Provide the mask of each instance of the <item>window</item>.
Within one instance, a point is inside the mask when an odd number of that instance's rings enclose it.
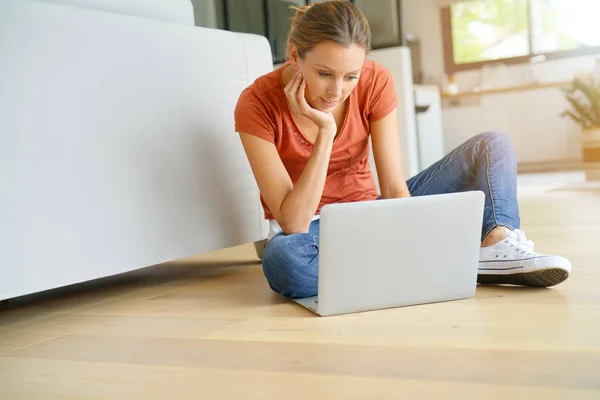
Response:
[[[561,57],[600,52],[600,25],[595,20],[600,13],[600,1],[594,0],[472,0],[453,4],[449,7],[442,9],[442,16],[446,70],[450,73],[462,70],[479,68],[483,65],[496,62],[513,63],[528,62],[531,57],[544,54],[547,58]]]
[[[396,0],[355,0],[354,2],[368,20],[371,31],[372,43],[372,48],[380,48],[398,46],[402,41],[402,37],[400,29],[400,2]]]
[[[191,0],[194,7],[196,25],[233,31],[258,34],[267,37],[271,45],[273,56],[273,62],[277,64],[286,61],[286,43],[291,20],[295,12],[289,6],[297,6],[325,0]],[[401,45],[402,39],[400,18],[401,6],[401,0],[347,0],[356,4],[359,9],[364,13],[370,25],[372,33],[372,45],[373,49],[383,48]]]

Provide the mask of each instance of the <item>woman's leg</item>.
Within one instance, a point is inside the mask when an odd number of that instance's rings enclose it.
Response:
[[[483,133],[470,139],[452,151],[439,161],[406,182],[412,196],[429,195],[472,190],[482,190],[485,194],[485,203],[481,238],[482,244],[478,273],[478,282],[490,284],[511,284],[540,287],[553,286],[565,280],[570,275],[571,265],[566,258],[554,255],[540,254],[533,251],[533,242],[529,241],[520,229],[520,218],[517,200],[516,173],[516,159],[511,141],[505,133]]]
[[[516,159],[513,147],[508,135],[501,133],[490,132],[478,135],[468,140],[453,150],[443,158],[406,182],[412,196],[428,195],[476,190],[484,191],[485,197],[484,214],[481,239],[483,241],[490,231],[499,226],[505,226],[512,230],[520,228],[520,220],[516,189]]]
[[[271,239],[264,250],[263,259],[263,271],[270,286],[274,291],[290,298],[303,298],[317,295],[318,279],[319,219],[311,223],[308,233],[287,235],[280,233]]]

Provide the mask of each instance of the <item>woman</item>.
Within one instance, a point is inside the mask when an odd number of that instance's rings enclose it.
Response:
[[[429,195],[470,190],[481,190],[486,194],[478,282],[543,287],[555,285],[565,280],[570,272],[570,262],[564,257],[536,254],[532,244],[519,229],[520,221],[516,193],[516,161],[511,142],[506,134],[486,133],[473,137],[427,169],[406,181],[403,172],[397,122],[397,99],[391,75],[385,67],[366,58],[370,45],[370,30],[366,19],[352,3],[343,0],[318,3],[297,9],[288,38],[288,61],[277,69],[260,77],[240,95],[235,112],[235,124],[259,188],[266,218],[270,220],[271,230],[263,258],[263,270],[271,289],[287,297],[298,298],[317,295],[319,232],[319,211],[324,204]],[[382,194],[377,192],[368,161],[368,136],[372,139],[373,154]]]

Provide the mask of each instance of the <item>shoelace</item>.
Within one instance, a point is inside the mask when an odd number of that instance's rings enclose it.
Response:
[[[535,245],[536,244],[532,241],[527,239],[524,231],[517,229],[515,229],[514,234],[516,235],[512,236],[520,243],[528,247],[529,247],[532,251]]]
[[[533,241],[527,239],[524,231],[517,229],[511,231],[507,229],[506,232],[507,236],[517,241],[517,242],[526,248],[522,249],[518,246],[513,249],[518,253],[524,254],[527,256],[532,256],[536,254],[533,250],[534,245],[535,245]],[[513,247],[512,243],[509,247]],[[506,258],[506,255],[503,256]]]

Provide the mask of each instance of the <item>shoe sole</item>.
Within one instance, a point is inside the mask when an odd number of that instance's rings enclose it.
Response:
[[[482,274],[478,275],[477,282],[481,284],[508,284],[535,287],[548,287],[556,285],[566,280],[569,276],[569,272],[560,268],[548,268],[546,269],[523,273],[501,275],[491,274]]]

